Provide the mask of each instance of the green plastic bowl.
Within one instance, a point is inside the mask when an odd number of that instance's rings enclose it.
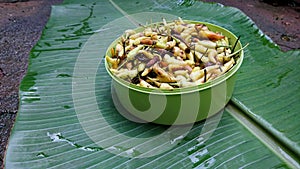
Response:
[[[205,119],[221,111],[226,105],[232,96],[236,79],[236,73],[242,63],[244,55],[242,50],[241,50],[235,64],[228,72],[209,82],[196,86],[171,90],[151,89],[137,86],[115,76],[109,69],[109,64],[105,61],[105,66],[106,70],[112,79],[112,87],[115,92],[114,97],[118,97],[114,101],[115,106],[118,107],[118,111],[123,115],[128,113],[141,120],[140,122],[149,122],[166,125],[178,125],[194,123]],[[231,32],[219,26],[207,22],[189,21],[184,22],[205,24],[209,29],[215,32],[222,32],[222,34],[228,37],[230,44],[234,44],[238,38]],[[109,46],[106,55],[111,56],[110,48],[114,47],[119,39],[117,39]],[[242,48],[242,44],[239,41],[235,47],[235,51]],[[140,28],[136,30],[141,30]]]

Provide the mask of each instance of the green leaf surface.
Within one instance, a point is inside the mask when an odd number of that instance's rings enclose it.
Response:
[[[300,51],[281,52],[279,48],[266,37],[247,16],[237,9],[216,4],[211,4],[194,1],[169,1],[163,0],[143,1],[139,0],[131,1],[116,0],[100,2],[93,0],[82,1],[78,0],[67,0],[61,5],[53,6],[51,16],[43,32],[42,37],[31,52],[28,71],[20,86],[20,108],[10,139],[5,161],[6,168],[241,168],[282,168],[299,167],[300,145],[299,119],[300,99],[299,57]],[[244,62],[239,72],[234,94],[232,100],[224,111],[207,120],[194,124],[188,133],[183,133],[184,127],[170,128],[166,126],[151,124],[142,124],[129,121],[119,114],[114,105],[112,99],[111,80],[105,70],[102,59],[109,44],[127,29],[136,27],[136,22],[144,24],[151,21],[160,20],[162,16],[172,19],[175,15],[185,19],[211,22],[227,29],[240,36],[243,44],[250,43],[245,52]],[[249,120],[254,127],[266,134],[271,141],[259,136],[258,132],[248,125]],[[138,158],[142,153],[149,154],[159,154],[143,158]],[[207,126],[217,126],[212,130],[207,130]],[[244,115],[239,118],[237,111]],[[279,147],[277,152],[273,147]],[[237,107],[231,110],[230,106]],[[81,86],[80,90],[75,86]]]

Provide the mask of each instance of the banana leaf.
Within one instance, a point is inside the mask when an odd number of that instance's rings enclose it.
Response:
[[[5,161],[5,168],[299,168],[300,146],[300,116],[299,111],[300,107],[299,68],[299,50],[284,52],[265,35],[260,30],[251,19],[238,9],[221,5],[190,0],[167,1],[163,0],[142,1],[138,0],[133,1],[115,0],[105,1],[85,0],[65,0],[63,4],[52,7],[51,15],[39,41],[31,51],[28,71],[20,86],[20,103],[18,115],[10,138]],[[243,64],[238,73],[234,94],[228,105],[218,114],[206,120],[196,123],[191,126],[166,126],[149,123],[136,123],[127,119],[120,115],[114,105],[112,96],[114,92],[111,86],[111,80],[105,70],[103,60],[106,49],[110,43],[127,29],[134,28],[140,25],[158,21],[164,18],[170,20],[179,17],[185,19],[209,22],[223,27],[240,36],[242,44],[251,43],[245,50],[245,56]]]

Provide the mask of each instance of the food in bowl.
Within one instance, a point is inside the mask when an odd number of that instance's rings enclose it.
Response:
[[[182,20],[180,19],[168,23],[165,21],[141,27],[134,30],[127,30],[124,35],[112,42],[106,51],[105,62],[105,68],[107,72],[112,79],[112,97],[116,108],[120,114],[132,121],[139,122],[126,115],[132,115],[138,119],[147,122],[166,125],[175,125],[190,124],[207,118],[223,110],[225,106],[231,98],[234,88],[236,77],[236,73],[242,64],[244,55],[243,50],[247,45],[243,47],[238,37],[228,30],[219,26],[206,22]],[[217,55],[213,55],[209,52],[217,52]],[[191,32],[182,33],[190,29]],[[179,25],[176,30],[174,26]],[[213,74],[217,72],[221,74]]]
[[[145,27],[143,31],[129,30],[125,31],[125,33],[111,50],[111,56],[106,55],[106,60],[109,64],[110,70],[115,76],[138,86],[149,88],[155,88],[171,90],[175,88],[182,88],[200,85],[207,82],[211,81],[224,74],[234,66],[240,50],[233,52],[236,44],[231,44],[226,36],[219,32],[213,32],[204,23],[196,23],[186,22],[180,19],[167,23],[165,20],[161,23]]]

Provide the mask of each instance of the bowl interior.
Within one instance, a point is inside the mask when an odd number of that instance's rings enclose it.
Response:
[[[162,94],[167,95],[188,93],[201,90],[204,90],[213,86],[217,85],[222,82],[229,78],[238,70],[242,63],[244,54],[243,55],[243,50],[241,50],[239,56],[235,61],[236,62],[234,66],[227,72],[213,80],[202,84],[200,85],[182,88],[176,88],[172,90],[163,89],[159,89],[159,91],[156,89],[152,89],[138,86],[130,83],[122,79],[117,77],[109,70],[110,66],[105,59],[105,66],[106,70],[113,79],[114,80],[124,86],[130,89],[145,93],[149,93]],[[234,44],[237,40],[238,39],[233,33],[226,29],[216,25],[210,23],[197,21],[183,20],[187,23],[204,24],[212,31],[216,32],[220,32],[228,38],[230,44]],[[119,38],[117,39],[111,43],[106,52],[106,55],[110,57],[112,56],[111,50],[110,49],[114,47],[118,42],[120,40]],[[239,40],[236,45],[235,50],[236,51],[242,48],[242,45]],[[142,27],[136,29],[137,32],[143,31],[144,28],[140,28]],[[153,23],[156,24],[158,23]]]

